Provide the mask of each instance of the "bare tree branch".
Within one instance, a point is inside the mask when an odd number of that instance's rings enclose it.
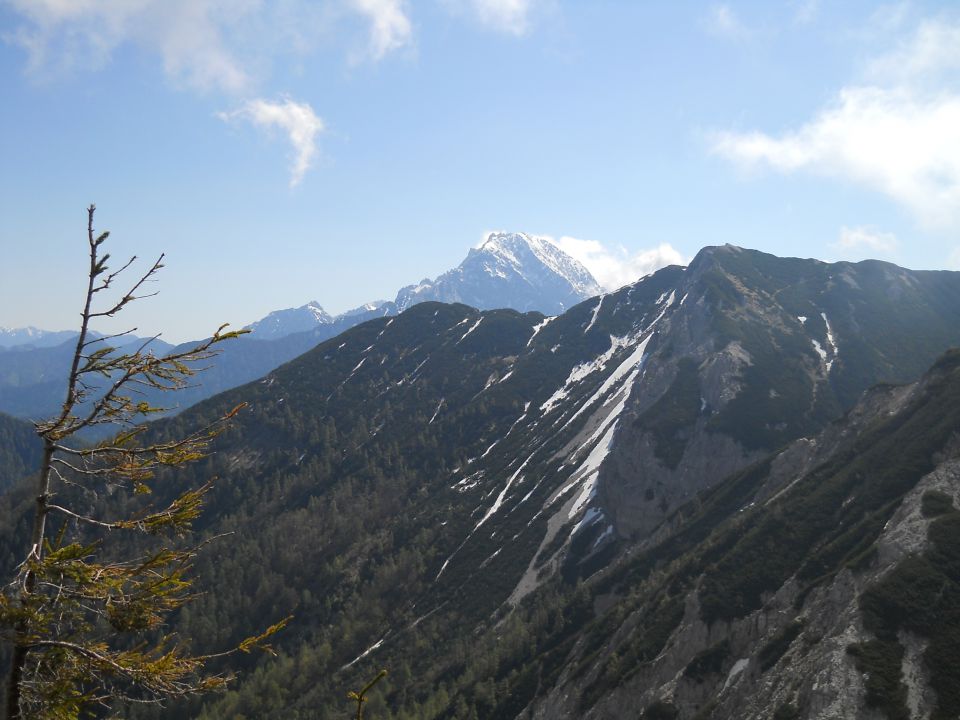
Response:
[[[143,421],[165,410],[146,401],[145,391],[172,391],[188,386],[200,363],[216,355],[215,345],[245,332],[227,332],[224,324],[209,338],[190,347],[158,356],[148,349],[158,336],[145,339],[134,350],[118,351],[110,341],[133,334],[134,330],[91,338],[91,320],[115,315],[134,301],[152,295],[141,292],[162,267],[163,254],[117,299],[98,310],[93,302],[134,265],[135,256],[113,272],[106,266],[110,255],[100,250],[110,233],[94,234],[94,205],[87,209],[88,272],[79,332],[67,377],[66,393],[61,408],[52,419],[34,425],[44,447],[37,481],[32,533],[15,578],[0,593],[0,627],[13,646],[6,700],[7,720],[22,720],[40,716],[77,717],[85,705],[109,705],[112,701],[149,702],[199,693],[222,686],[230,676],[203,673],[207,661],[257,649],[271,651],[267,641],[286,621],[219,653],[191,656],[162,638],[151,646],[142,640],[143,632],[156,631],[166,614],[195,598],[189,573],[196,553],[212,539],[182,550],[162,545],[131,558],[103,547],[107,540],[124,532],[173,538],[188,534],[214,481],[184,491],[158,508],[139,499],[160,468],[175,468],[208,455],[210,444],[244,405],[179,438],[150,440]],[[102,509],[89,510],[70,501],[77,489],[86,494],[90,507],[103,508],[103,497],[130,494],[121,518],[108,518]],[[91,447],[77,443],[77,434],[87,428],[113,424],[121,431],[112,438]],[[64,518],[60,532],[48,537],[46,523],[50,512]],[[111,560],[98,562],[101,552]]]

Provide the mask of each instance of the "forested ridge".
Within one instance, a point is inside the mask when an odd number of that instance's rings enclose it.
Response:
[[[27,474],[34,471],[39,465],[41,446],[32,424],[0,413],[0,492],[4,491],[15,481]]]

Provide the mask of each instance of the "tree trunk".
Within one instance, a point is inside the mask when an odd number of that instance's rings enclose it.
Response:
[[[38,489],[31,543],[31,550],[27,561],[41,558],[44,537],[50,486],[51,462],[54,451],[53,442],[45,438],[43,459],[38,482]],[[22,620],[15,629],[14,648],[8,680],[6,704],[6,720],[21,720],[20,706],[21,684],[28,651],[25,640],[28,629]],[[35,576],[28,570],[24,578],[22,592],[22,600],[35,589]]]

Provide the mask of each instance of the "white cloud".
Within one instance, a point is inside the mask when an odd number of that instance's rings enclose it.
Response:
[[[517,36],[521,36],[527,33],[531,26],[533,13],[538,5],[543,5],[545,0],[440,0],[441,4],[450,12],[469,17],[486,27],[496,31]]]
[[[912,12],[911,0],[898,0],[900,1],[882,4],[870,15],[865,24],[863,30],[867,36],[882,38],[890,34],[902,31]]]
[[[500,31],[516,35],[522,35],[526,33],[529,27],[531,9],[533,4],[533,0],[471,0],[474,11],[482,23]]]
[[[168,79],[176,85],[228,97],[232,104],[246,100],[237,111],[219,114],[222,119],[242,118],[263,129],[277,128],[286,134],[293,148],[291,186],[299,183],[317,155],[317,138],[325,125],[306,102],[247,100],[263,94],[262,87],[273,58],[287,54],[306,54],[325,41],[345,18],[360,16],[370,24],[368,53],[363,54],[377,60],[412,41],[412,27],[405,10],[407,0],[335,0],[319,3],[309,0],[269,2],[262,0],[5,0],[19,18],[19,24],[1,37],[22,47],[27,53],[29,71],[37,75],[55,75],[63,71],[96,70],[107,64],[118,49],[130,47],[159,58]]]
[[[704,20],[706,31],[713,35],[733,39],[742,39],[750,34],[748,28],[744,25],[730,6],[726,4],[716,4],[711,6]]]
[[[222,113],[218,116],[224,120],[242,119],[248,121],[258,128],[269,130],[276,128],[286,133],[294,152],[290,182],[291,187],[298,185],[310,167],[318,151],[317,144],[317,137],[324,129],[324,121],[316,115],[308,103],[297,103],[290,99],[285,99],[280,102],[272,102],[261,99],[256,99],[247,102],[239,109],[229,113]]]
[[[255,13],[258,4],[249,0],[228,4],[220,0],[11,0],[11,6],[27,21],[7,37],[27,50],[29,67],[35,73],[86,66],[98,67],[106,63],[117,48],[127,43],[145,48],[160,55],[165,69],[172,80],[203,91],[214,90],[232,93],[242,92],[249,87],[250,78],[235,55],[227,47],[226,38],[239,23]]]
[[[351,0],[351,5],[355,10],[368,18],[371,23],[369,50],[371,57],[375,60],[379,60],[389,53],[408,45],[412,39],[412,26],[405,10],[405,3],[400,0]]]
[[[20,24],[4,34],[5,40],[21,46],[27,53],[29,71],[40,75],[80,69],[100,69],[121,47],[130,46],[159,56],[170,81],[199,91],[248,96],[255,92],[259,77],[277,56],[309,52],[318,44],[330,39],[340,19],[359,14],[370,23],[369,54],[375,61],[412,41],[412,27],[405,11],[405,0],[339,0],[320,4],[309,0],[266,2],[262,0],[6,0],[20,19]]]
[[[931,227],[957,227],[960,223],[960,88],[956,71],[960,69],[960,26],[928,21],[893,53],[872,63],[870,72],[876,83],[843,87],[834,102],[797,129],[777,136],[762,132],[724,132],[713,135],[712,151],[745,166],[765,166],[786,173],[803,170],[846,179],[880,192],[909,209],[923,225]]]
[[[872,254],[888,256],[894,254],[900,245],[894,234],[883,232],[867,227],[857,227],[851,228],[844,226],[841,230],[839,239],[836,243],[836,247],[844,251],[865,251]]]
[[[564,236],[558,239],[547,236],[542,236],[585,266],[605,290],[613,290],[636,281],[640,278],[668,265],[686,265],[689,261],[669,244],[662,243],[656,247],[642,250],[631,255],[627,250],[621,247],[611,249],[596,240],[587,240]]]
[[[960,23],[954,24],[943,21],[928,20],[920,24],[915,33],[899,43],[895,50],[874,60],[869,67],[869,76],[878,83],[899,85],[935,91],[943,84],[956,84],[960,70]]]

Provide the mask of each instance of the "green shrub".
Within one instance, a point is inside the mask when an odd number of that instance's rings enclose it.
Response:
[[[635,421],[635,425],[642,428],[654,437],[654,453],[667,467],[674,469],[679,465],[686,447],[690,427],[695,423],[701,412],[701,390],[697,365],[691,358],[683,358],[678,362],[677,373],[669,388],[658,400]]]
[[[874,640],[863,643],[851,644],[846,651],[854,657],[857,667],[865,675],[866,697],[867,706],[881,710],[889,720],[909,720],[909,713],[906,706],[906,689],[901,681],[902,646],[895,640],[889,641]]]
[[[642,716],[643,720],[675,720],[680,716],[676,709],[669,701],[657,700],[646,708]]]
[[[698,682],[702,682],[708,675],[721,673],[724,661],[730,656],[730,644],[728,638],[697,654],[684,669],[684,675]]]
[[[800,715],[798,707],[791,703],[784,703],[778,707],[773,716],[773,720],[799,720]]]
[[[948,720],[960,716],[960,512],[952,510],[934,520],[927,531],[931,546],[926,553],[905,558],[889,573],[862,594],[860,604],[865,626],[878,639],[851,648],[860,670],[867,675],[868,704],[886,710],[890,718],[906,717],[902,699],[905,695],[900,679],[900,666],[903,650],[897,641],[897,632],[906,630],[928,639],[929,643],[924,655],[924,662],[930,673],[930,684],[936,694],[937,704],[931,716],[932,720]],[[934,499],[934,503],[943,508],[942,499]]]
[[[921,510],[924,517],[933,518],[947,513],[955,509],[953,504],[953,500],[951,496],[945,493],[936,490],[932,490],[924,493],[921,499]]]
[[[804,621],[797,619],[779,631],[758,653],[758,663],[763,673],[775,665],[802,631],[805,625]]]

